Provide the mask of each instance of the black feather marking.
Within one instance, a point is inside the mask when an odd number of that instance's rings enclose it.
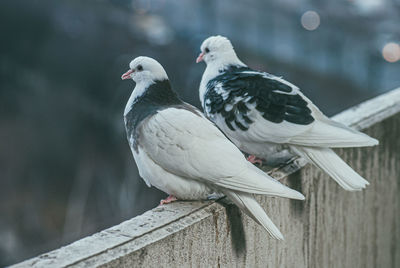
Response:
[[[267,112],[269,107],[269,104],[267,103],[262,104],[264,103],[258,103],[256,107],[257,110],[261,112]]]
[[[255,97],[251,97],[249,101],[247,102],[252,103],[256,102],[257,98]]]
[[[239,112],[245,114],[249,111],[251,110],[246,106],[244,102],[238,102],[237,104],[237,108]]]
[[[275,77],[267,73],[259,72],[253,70],[247,67],[235,66],[229,66],[225,69],[220,71],[220,75],[216,77],[208,82],[204,101],[208,115],[221,114],[225,119],[229,128],[234,130],[231,122],[235,121],[236,126],[240,129],[249,128],[238,122],[240,115],[247,124],[253,123],[248,114],[250,110],[245,103],[256,103],[255,109],[259,111],[266,120],[276,123],[280,123],[286,121],[297,124],[306,125],[312,123],[314,120],[308,107],[308,103],[298,94],[293,94],[293,89],[288,85],[281,82]],[[224,100],[221,95],[214,89],[217,85],[227,93]],[[224,111],[227,105],[231,105],[233,109],[228,112]],[[237,101],[239,97],[240,101]]]
[[[283,122],[284,116],[285,115],[282,115],[276,116],[269,113],[264,113],[263,116],[263,118],[267,119],[267,120],[272,122],[275,123],[279,123]]]
[[[285,105],[287,102],[287,98],[288,100],[287,94],[282,94],[275,92],[271,92],[271,94],[269,94],[269,97],[271,101],[272,102],[279,105]]]
[[[289,95],[288,100],[288,104],[295,106],[301,106],[305,107],[307,106],[307,102],[299,95]]]
[[[234,122],[235,122],[236,126],[238,126],[241,130],[245,130],[244,131],[248,129],[248,127],[247,127],[242,124],[236,119]]]
[[[311,116],[304,116],[297,114],[286,114],[285,116],[285,120],[289,122],[305,125],[312,123],[314,120],[315,119]]]
[[[273,103],[271,103],[268,107],[267,111],[265,112],[272,114],[270,115],[274,115],[278,116],[285,113],[286,112],[286,108],[285,106]]]
[[[164,80],[162,81],[157,81],[153,84],[149,86],[147,90],[132,103],[131,110],[125,115],[126,129],[128,140],[133,136],[133,146],[137,153],[138,149],[139,134],[138,129],[143,120],[157,113],[162,110],[172,107],[183,109],[185,109],[201,117],[201,112],[194,107],[182,101],[172,89],[168,80]]]
[[[225,121],[225,122],[228,127],[233,131],[235,131],[235,130],[230,122],[230,120],[229,122],[226,118]]]
[[[227,111],[224,109],[222,109],[220,113],[221,113],[221,114],[224,118],[228,117],[228,116],[231,111]]]
[[[296,106],[287,105],[286,108],[288,114],[301,114],[305,116],[311,113],[311,111],[308,107],[304,107]]]
[[[242,115],[242,116],[246,123],[250,124],[254,122],[246,115]]]
[[[234,121],[235,119],[235,115],[234,111],[231,110],[230,112],[227,112],[227,115],[225,117],[226,120],[230,121]]]

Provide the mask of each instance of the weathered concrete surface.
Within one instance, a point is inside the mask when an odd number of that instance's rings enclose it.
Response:
[[[324,174],[310,165],[299,169],[307,163],[302,159],[273,172],[273,176],[292,187],[302,192],[306,197],[306,201],[299,201],[259,196],[258,199],[285,236],[285,241],[276,241],[250,219],[242,214],[232,205],[212,202],[179,202],[151,210],[140,216],[62,248],[15,265],[15,267],[63,267],[67,266],[82,267],[161,267],[165,266],[180,267],[371,267],[400,267],[400,88],[342,113],[334,118],[340,121],[364,130],[370,135],[380,140],[380,146],[372,148],[343,149],[337,151],[351,166],[371,183],[365,191],[354,193],[346,192]]]

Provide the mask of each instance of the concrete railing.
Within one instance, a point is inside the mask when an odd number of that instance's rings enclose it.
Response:
[[[338,150],[339,155],[371,183],[366,190],[359,192],[347,192],[340,188],[334,181],[301,158],[282,168],[272,171],[272,175],[291,187],[301,191],[306,197],[306,201],[296,201],[280,198],[259,196],[258,199],[285,237],[285,241],[277,241],[270,238],[267,233],[246,216],[240,213],[236,207],[225,202],[178,202],[156,208],[132,219],[61,248],[17,264],[12,267],[63,267],[67,266],[80,267],[165,267],[313,267],[400,267],[400,88],[342,112],[334,118],[339,121],[359,129],[380,140],[380,145],[372,148],[359,148]]]

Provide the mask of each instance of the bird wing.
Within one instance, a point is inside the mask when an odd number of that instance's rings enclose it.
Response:
[[[315,121],[309,129],[292,137],[288,143],[292,144],[308,146],[327,147],[335,148],[352,147],[373,146],[379,144],[379,141],[363,133],[349,127],[339,122],[333,120],[324,115],[303,93],[298,90],[298,94],[308,103]]]
[[[307,146],[336,147],[368,146],[377,144],[377,141],[364,134],[343,125],[328,118],[306,97],[302,93],[299,88],[279,77],[267,73],[255,71],[246,67],[230,69],[212,80],[207,84],[208,90],[206,94],[205,109],[207,115],[212,118],[213,114],[219,114],[224,118],[224,122],[231,131],[241,130],[246,132],[239,134],[241,139],[261,143],[267,141],[281,143],[286,143]]]
[[[246,67],[242,67],[227,71],[209,81],[207,85],[208,90],[205,95],[205,111],[209,114],[221,113],[225,118],[226,123],[233,131],[235,126],[240,129],[247,130],[253,121],[249,116],[252,109],[257,110],[262,116],[266,120],[273,123],[280,123],[285,121],[302,125],[307,125],[313,122],[314,120],[307,102],[303,98],[297,91],[297,87],[287,82],[282,79],[263,72],[258,72]]]
[[[168,108],[158,112],[143,123],[140,127],[140,137],[139,144],[152,160],[164,169],[178,176],[202,181],[207,184],[244,192],[279,196],[302,199],[303,195],[283,185],[246,161],[243,155],[218,129],[215,125],[202,116],[192,110],[180,108]]]

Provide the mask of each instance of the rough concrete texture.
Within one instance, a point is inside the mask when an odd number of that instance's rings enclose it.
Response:
[[[285,237],[285,241],[277,241],[270,238],[266,232],[249,218],[238,211],[236,207],[225,202],[179,202],[154,209],[121,224],[67,246],[16,265],[15,267],[158,267],[338,267],[400,267],[400,88],[342,113],[334,118],[340,121],[364,130],[370,135],[380,140],[380,146],[372,148],[361,148],[337,150],[340,156],[371,183],[366,190],[359,192],[346,192],[331,179],[314,167],[309,165],[299,170],[306,162],[302,159],[273,172],[274,177],[280,178],[282,182],[302,192],[306,197],[306,201],[297,201],[280,198],[258,196],[258,199]]]

